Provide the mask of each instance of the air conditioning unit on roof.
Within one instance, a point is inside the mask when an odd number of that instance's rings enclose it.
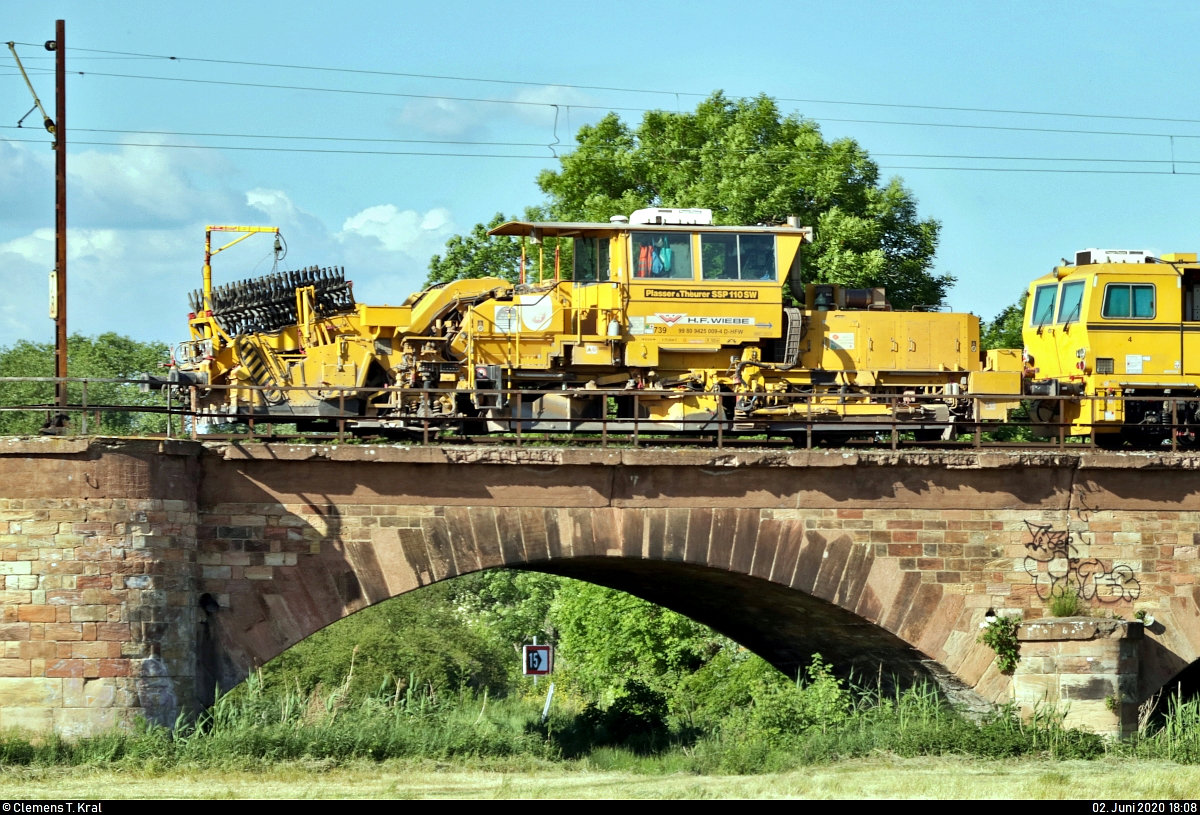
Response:
[[[1100,263],[1149,263],[1154,261],[1155,255],[1149,251],[1141,250],[1115,250],[1087,249],[1076,253],[1076,265],[1079,266]]]
[[[712,209],[686,208],[645,208],[633,212],[630,217],[630,223],[638,225],[712,225]]]

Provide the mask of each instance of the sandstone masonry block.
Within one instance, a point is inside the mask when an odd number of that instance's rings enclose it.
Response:
[[[73,622],[108,622],[108,605],[77,605],[70,608],[70,617]]]
[[[25,678],[7,677],[0,677],[0,698],[5,703],[0,706],[0,712],[8,708],[35,707],[52,707],[61,706],[63,690],[61,680],[56,678],[38,677]]]

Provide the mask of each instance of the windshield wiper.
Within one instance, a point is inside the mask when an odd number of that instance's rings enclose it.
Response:
[[[1072,322],[1077,320],[1079,316],[1081,308],[1081,300],[1072,310],[1070,314],[1068,314],[1064,322],[1064,332],[1069,334],[1069,327]]]

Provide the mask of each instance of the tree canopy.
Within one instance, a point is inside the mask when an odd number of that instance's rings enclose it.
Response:
[[[897,177],[882,182],[878,166],[854,139],[825,140],[814,122],[794,114],[785,116],[770,97],[734,100],[717,92],[691,112],[650,111],[635,128],[612,114],[577,131],[576,149],[560,158],[560,170],[543,170],[537,182],[547,197],[545,205],[527,210],[527,217],[598,222],[648,206],[712,208],[717,224],[782,223],[790,214],[815,227],[815,244],[804,251],[805,279],[814,282],[832,282],[853,287],[885,286],[895,306],[941,305],[954,278],[931,271],[940,225],[936,220],[918,217],[916,199]],[[486,229],[502,221],[499,215],[487,227],[478,224],[470,235],[450,239],[444,256],[432,258],[429,282],[491,274],[512,278],[520,249],[514,239],[487,240]]]
[[[486,224],[478,224],[466,235],[455,235],[448,240],[443,255],[434,255],[431,259],[425,286],[451,282],[460,279],[471,279],[492,276],[515,282],[517,278],[520,258],[520,246],[517,239],[510,237],[488,238],[487,230],[517,218],[498,213]]]
[[[1018,301],[1006,307],[997,315],[995,319],[983,325],[981,335],[983,350],[989,350],[1001,348],[1023,349],[1023,340],[1022,329],[1027,297],[1027,293],[1023,293]]]
[[[159,365],[169,358],[169,348],[165,343],[139,341],[110,332],[94,337],[73,334],[68,341],[68,376],[94,379],[113,379],[134,378],[143,373],[159,373]],[[54,344],[36,343],[22,340],[8,347],[0,346],[0,377],[54,377]],[[126,435],[144,432],[161,432],[165,427],[165,417],[161,414],[105,411],[90,426],[95,432],[116,435]],[[162,403],[162,396],[157,392],[143,394],[135,384],[89,382],[87,391],[88,405],[149,405]],[[0,405],[9,406],[53,403],[54,385],[49,382],[0,382]],[[37,433],[46,418],[45,412],[3,411],[0,415],[0,435],[25,435]],[[81,383],[73,382],[68,385],[69,402],[80,405],[83,395]]]

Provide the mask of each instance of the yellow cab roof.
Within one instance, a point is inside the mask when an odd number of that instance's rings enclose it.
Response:
[[[667,225],[589,222],[536,222],[512,221],[501,225],[489,231],[488,235],[511,236],[528,236],[538,233],[544,237],[574,237],[578,236],[611,237],[617,234],[634,231],[667,232],[725,232],[800,235],[808,234],[806,229],[787,226],[726,226],[704,225]]]
[[[1056,267],[1050,272],[1032,281],[1031,285],[1039,285],[1086,278],[1096,274],[1115,274],[1140,277],[1163,276],[1176,277],[1185,269],[1195,269],[1200,268],[1195,262],[1175,262],[1163,261],[1156,263],[1102,263],[1086,264],[1081,266],[1069,265]]]

